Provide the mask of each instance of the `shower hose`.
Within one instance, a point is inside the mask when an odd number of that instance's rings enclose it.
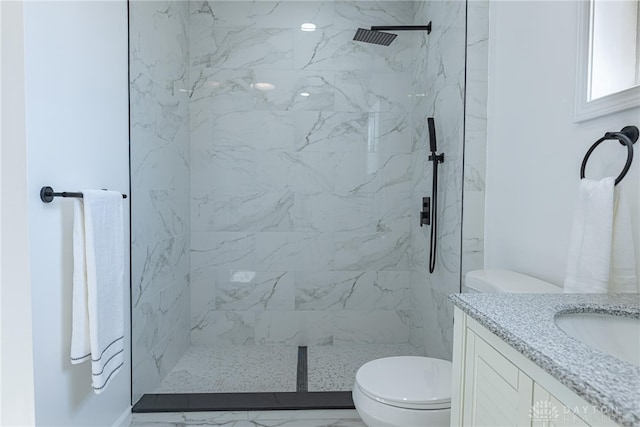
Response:
[[[437,244],[436,246],[437,228],[437,200],[438,178],[438,161],[435,151],[431,154],[434,158],[433,165],[432,194],[433,202],[431,212],[430,248],[429,261],[429,273],[434,273],[436,262],[436,252]]]

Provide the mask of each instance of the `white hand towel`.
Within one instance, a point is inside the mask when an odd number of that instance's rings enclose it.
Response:
[[[103,391],[123,365],[124,359],[124,225],[122,196],[118,192],[94,190],[83,190],[83,202],[77,201],[74,207],[74,264],[73,319],[71,355],[71,363],[80,363],[90,358],[92,363],[92,389],[98,394]]]
[[[71,364],[77,364],[89,359],[91,354],[89,335],[89,321],[87,299],[87,286],[85,252],[84,213],[81,199],[75,199],[73,202],[74,211],[73,234],[73,285],[72,318],[71,359]]]
[[[613,220],[612,252],[611,257],[611,267],[609,285],[609,292],[614,293],[634,293],[639,292],[636,274],[636,257],[634,247],[630,209],[628,205],[624,191],[620,188],[616,188],[615,193],[615,200]]]
[[[608,289],[611,259],[614,194],[614,178],[608,177],[599,181],[584,179],[580,181],[578,197],[569,243],[569,249],[564,287],[564,293],[605,293]]]

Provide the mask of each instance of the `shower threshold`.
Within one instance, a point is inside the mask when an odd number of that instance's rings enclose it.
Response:
[[[330,392],[273,392],[251,393],[190,393],[168,394],[146,394],[133,406],[132,413],[166,412],[232,411],[296,410],[337,409],[354,409],[351,392],[343,391]]]

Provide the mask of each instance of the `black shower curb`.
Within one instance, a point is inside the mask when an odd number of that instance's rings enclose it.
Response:
[[[306,410],[339,409],[355,409],[350,391],[330,391],[326,392],[276,392],[254,393],[191,393],[169,394],[145,394],[132,408],[132,413],[179,412],[226,411],[256,411],[279,410]]]

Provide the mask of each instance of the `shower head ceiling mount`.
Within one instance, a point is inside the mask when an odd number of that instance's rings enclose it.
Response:
[[[370,30],[362,28],[358,28],[353,40],[363,42],[381,45],[388,46],[394,41],[397,36],[397,34],[385,32],[388,31],[426,31],[429,35],[431,31],[431,21],[425,26],[372,26]]]

